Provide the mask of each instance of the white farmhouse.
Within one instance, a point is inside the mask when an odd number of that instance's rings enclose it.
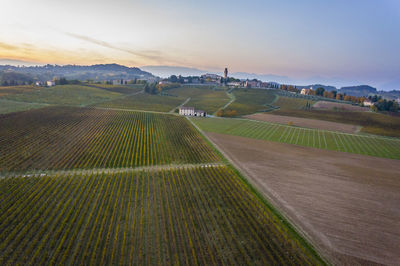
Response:
[[[371,100],[367,99],[365,100],[364,100],[363,104],[365,107],[369,107],[373,105],[374,105]]]
[[[206,117],[206,112],[202,110],[195,110],[195,108],[193,107],[180,107],[179,109],[179,113],[180,115],[189,116],[193,116]]]
[[[55,82],[53,81],[47,81],[46,84],[48,87],[55,86]]]

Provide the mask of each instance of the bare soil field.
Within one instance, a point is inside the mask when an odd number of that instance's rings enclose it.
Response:
[[[347,133],[354,133],[358,132],[361,127],[356,125],[347,124],[320,120],[304,118],[293,117],[277,115],[270,114],[264,113],[258,113],[250,115],[244,117],[247,118],[260,121],[276,123],[288,125],[290,123],[295,126],[317,129],[325,130],[342,132]]]
[[[368,107],[354,106],[355,105],[341,103],[324,101],[319,101],[312,106],[314,109],[325,110],[332,110],[334,109],[352,111],[368,111],[369,109]]]
[[[399,253],[400,239],[400,161],[317,149],[286,144],[213,133],[206,134],[223,152],[250,180],[317,248],[323,254],[335,265],[374,265],[379,264],[400,265],[400,257]]]

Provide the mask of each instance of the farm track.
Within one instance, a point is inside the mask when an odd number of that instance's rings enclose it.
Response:
[[[29,173],[8,173],[1,175],[0,174],[0,178],[16,177],[34,177],[50,175],[81,175],[98,174],[105,173],[109,174],[129,172],[156,171],[168,170],[173,169],[191,169],[196,168],[219,167],[225,165],[222,163],[203,163],[201,164],[178,164],[160,165],[146,166],[136,167],[114,168],[101,168],[81,169],[59,170],[39,170]]]
[[[175,111],[176,110],[181,107],[183,106],[191,100],[191,97],[188,97],[185,101],[178,106],[169,111],[169,113],[174,113]]]

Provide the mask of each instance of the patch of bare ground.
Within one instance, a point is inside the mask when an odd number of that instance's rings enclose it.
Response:
[[[374,265],[379,264],[400,265],[400,161],[317,149],[286,144],[213,133],[206,134],[217,146],[249,179],[296,226],[334,265]]]
[[[312,106],[314,109],[327,110],[332,110],[337,109],[337,110],[356,111],[367,111],[370,109],[367,107],[356,106],[354,105],[341,103],[324,101],[319,101]]]
[[[296,126],[308,128],[318,129],[325,130],[342,132],[347,133],[354,133],[359,132],[360,126],[348,124],[339,123],[313,119],[293,117],[287,116],[276,115],[264,113],[257,113],[251,115],[245,116],[246,118],[261,121],[276,123],[288,125],[289,124]]]

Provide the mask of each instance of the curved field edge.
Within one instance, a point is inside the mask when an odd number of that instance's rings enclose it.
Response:
[[[290,222],[288,218],[284,215],[275,207],[269,201],[264,194],[260,192],[252,182],[244,175],[230,158],[224,154],[210,138],[206,136],[202,129],[195,124],[190,118],[186,118],[190,121],[194,128],[196,128],[203,138],[212,148],[215,152],[221,159],[222,162],[238,176],[240,180],[270,211],[290,230],[292,234],[303,246],[307,248],[318,262],[323,265],[330,265],[326,258],[322,257],[321,255],[306,236]]]
[[[302,146],[364,155],[378,157],[400,160],[400,139],[387,137],[344,133],[332,131],[305,128],[266,122],[237,118],[213,118],[203,119],[193,118],[194,123],[205,131],[252,138],[292,144]]]

